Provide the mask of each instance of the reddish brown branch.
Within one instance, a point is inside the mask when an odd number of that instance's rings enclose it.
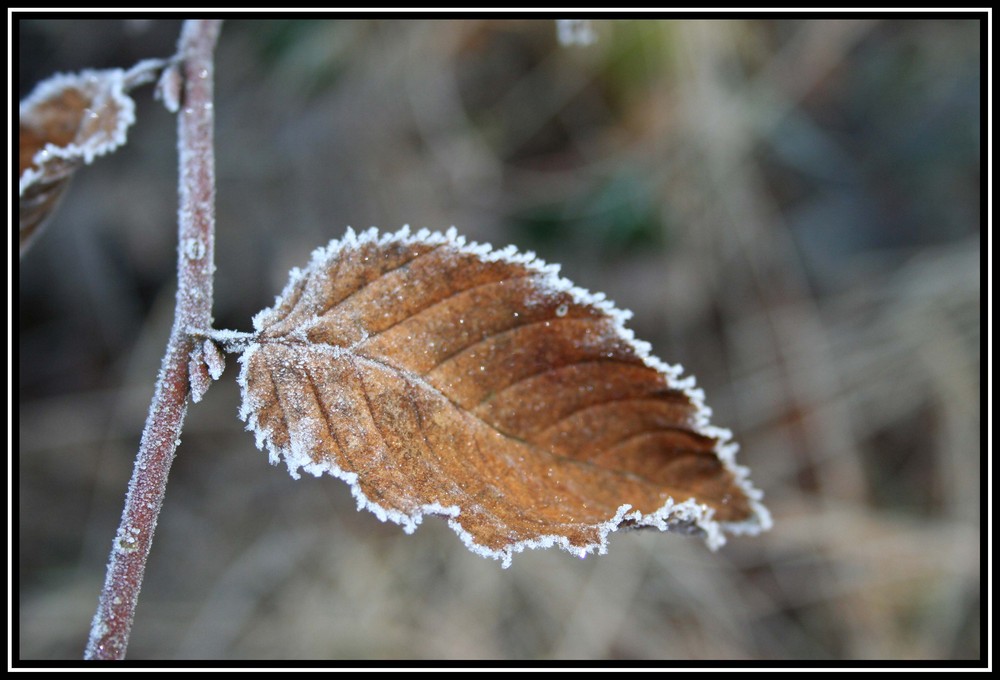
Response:
[[[163,361],[128,490],[122,518],[110,556],[106,578],[85,653],[86,659],[123,659],[156,523],[165,493],[168,475],[183,425],[189,391],[189,358],[195,343],[189,330],[210,328],[213,293],[214,243],[213,53],[222,22],[213,20],[193,20],[185,22],[180,39],[178,53],[183,65],[185,86],[183,108],[179,116],[180,190],[178,263],[178,286],[174,324]]]

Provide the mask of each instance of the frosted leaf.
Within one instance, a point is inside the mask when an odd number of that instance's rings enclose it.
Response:
[[[217,346],[210,340],[206,339],[203,344],[203,350],[206,364],[210,377],[214,380],[218,380],[224,371],[225,367],[225,360],[224,356]]]
[[[647,527],[701,534],[713,549],[724,542],[724,533],[757,533],[771,524],[745,469],[737,465],[729,431],[710,426],[702,392],[677,367],[663,363],[623,325],[628,315],[602,296],[577,287],[533,255],[467,242],[453,231],[412,233],[406,227],[395,233],[353,232],[315,251],[306,269],[295,269],[275,305],[254,317],[255,335],[240,357],[241,415],[275,464],[283,460],[293,476],[330,474],[347,482],[359,506],[412,532],[427,514],[443,516],[471,550],[509,565],[512,555],[525,549],[558,546],[578,556],[605,551],[609,534],[623,527]]]
[[[196,403],[200,402],[203,396],[214,380],[218,380],[224,371],[225,363],[224,356],[212,340],[206,339],[192,351],[189,366],[190,383],[192,400]]]
[[[155,90],[155,97],[163,102],[165,108],[172,113],[176,113],[180,110],[180,106],[183,87],[183,77],[179,63],[173,63],[163,70]]]
[[[23,254],[57,204],[72,174],[81,164],[90,163],[96,157],[110,152],[125,143],[127,129],[135,121],[134,102],[126,93],[125,71],[118,69],[99,71],[86,71],[76,74],[58,74],[39,84],[29,96],[20,103],[19,126],[19,220],[20,250]]]

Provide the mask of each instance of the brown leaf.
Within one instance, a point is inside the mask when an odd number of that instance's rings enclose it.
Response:
[[[134,121],[134,102],[125,92],[127,74],[121,69],[101,71],[87,71],[77,74],[59,74],[39,84],[20,105],[19,128],[19,221],[20,251],[23,255],[62,195],[72,174],[79,166],[113,150],[125,142],[127,129]]]
[[[736,466],[728,432],[709,426],[701,392],[680,371],[659,361],[623,325],[628,316],[603,298],[574,286],[532,255],[467,243],[453,232],[411,234],[406,227],[396,234],[353,233],[315,252],[307,269],[292,271],[291,281],[273,306],[254,317],[255,339],[241,357],[242,416],[274,464],[283,458],[294,478],[299,468],[317,476],[327,472],[348,482],[360,506],[413,532],[425,513],[443,515],[472,551],[509,563],[513,551],[557,545],[582,556],[594,550],[605,552],[607,535],[622,526],[672,528],[703,533],[713,548],[724,543],[723,531],[757,533],[771,522],[743,468]]]

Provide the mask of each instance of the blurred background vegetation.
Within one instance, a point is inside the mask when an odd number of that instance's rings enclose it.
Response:
[[[148,567],[129,652],[131,659],[357,659],[968,660],[980,657],[981,540],[980,335],[981,218],[981,22],[970,19],[594,21],[595,43],[560,47],[554,21],[432,20],[230,21],[223,26],[216,66],[218,200],[216,327],[245,330],[311,250],[355,226],[456,228],[471,239],[535,250],[576,282],[636,312],[630,325],[665,361],[683,364],[705,390],[717,424],[733,430],[776,524],[766,536],[735,539],[714,555],[699,540],[647,531],[613,535],[609,555],[580,561],[561,551],[525,552],[508,571],[467,551],[442,520],[429,519],[413,537],[356,509],[345,484],[331,478],[294,480],[271,466],[239,423],[235,360],[203,402],[190,410]],[[176,122],[144,87],[127,147],[78,173],[55,219],[19,265],[18,654],[23,659],[80,659],[172,315],[175,278]],[[19,95],[53,72],[115,67],[173,54],[180,21],[19,21]]]

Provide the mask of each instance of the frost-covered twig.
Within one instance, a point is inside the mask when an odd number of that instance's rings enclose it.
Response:
[[[189,328],[211,328],[214,260],[214,165],[213,142],[213,52],[222,22],[213,20],[190,20],[184,24],[177,51],[184,68],[184,105],[179,117],[180,189],[178,263],[178,287],[174,323],[159,375],[125,502],[122,520],[113,544],[106,578],[84,656],[88,659],[123,659],[126,651],[129,634],[157,519],[163,501],[168,474],[179,441],[189,392],[189,359],[195,344]]]

